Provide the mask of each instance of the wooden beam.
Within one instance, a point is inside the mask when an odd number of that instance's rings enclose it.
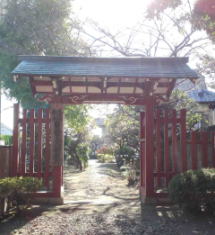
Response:
[[[145,112],[140,112],[140,194],[141,200],[144,200],[145,190]]]
[[[153,198],[154,194],[154,183],[153,172],[154,152],[154,104],[154,100],[152,99],[148,99],[146,104],[145,105],[145,165],[144,163],[145,169],[145,197],[144,202],[149,202],[154,199]]]
[[[18,145],[19,131],[19,125],[18,121],[19,117],[19,104],[14,104],[14,118],[13,135],[13,143],[12,160],[11,164],[12,164],[10,175],[13,176],[17,176],[18,172],[18,151],[19,143]]]
[[[54,173],[54,193],[57,198],[62,198],[61,190],[62,182],[62,173],[64,158],[64,106],[61,104],[52,104],[51,107],[51,160]]]

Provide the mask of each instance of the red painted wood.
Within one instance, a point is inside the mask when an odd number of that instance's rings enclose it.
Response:
[[[72,96],[51,96],[50,98],[50,93],[45,93],[43,98],[40,99],[43,100],[47,100],[50,104],[54,104],[58,103],[63,104],[74,104],[76,105],[81,104],[85,102],[94,103],[110,102],[112,101],[113,103],[118,102],[129,105],[145,105],[147,101],[146,102],[147,97],[142,95],[132,95],[132,98],[135,98],[131,100],[131,95],[125,94],[118,94],[114,95],[110,94],[90,94],[90,96],[86,96],[86,94],[79,93],[75,93],[74,92]]]
[[[34,154],[35,152],[34,153],[35,148],[34,150],[35,138],[35,133],[34,118],[34,111],[32,108],[30,111],[29,128],[30,126],[30,168],[29,170],[32,175],[34,171]]]
[[[45,128],[46,134],[46,141],[45,139],[46,143],[45,156],[45,175],[44,180],[45,186],[46,186],[48,190],[50,186],[49,184],[49,180],[50,174],[49,175],[50,169],[50,156],[51,152],[50,151],[50,110],[48,109],[47,108],[45,112],[46,118]]]
[[[158,110],[156,112],[156,151],[157,155],[156,158],[157,156],[156,163],[157,163],[156,166],[156,170],[157,172],[161,172],[163,170],[162,163],[162,157],[161,140],[161,122],[160,124],[161,116],[161,112],[162,111]],[[158,187],[162,186],[161,185],[161,178],[159,177],[158,176],[157,181]]]
[[[153,197],[154,193],[154,187],[153,168],[154,148],[154,133],[153,135],[154,129],[154,103],[152,99],[150,100],[148,100],[147,103],[145,107],[146,112],[145,135],[146,140],[145,149],[145,180],[146,178],[145,187],[145,196],[146,198],[150,198]]]
[[[180,115],[181,123],[180,121],[181,131],[181,161],[182,161],[181,163],[182,171],[186,171],[187,169],[187,151],[186,134],[186,110],[184,109],[180,111]]]
[[[172,176],[178,173],[174,172],[170,172],[166,173],[167,172],[154,172],[153,175],[157,177],[163,177]]]
[[[145,158],[144,153],[145,155],[145,114],[144,112],[140,112],[140,153],[141,165],[140,163],[141,167],[141,187],[144,187],[144,183],[145,181],[144,176],[145,178],[144,171],[144,163],[145,159],[143,158]]]
[[[38,173],[39,177],[41,177],[42,171],[42,117],[43,111],[44,110],[40,109],[38,111],[38,131],[37,135],[38,133],[37,139],[38,141],[37,142],[38,164]]]
[[[22,139],[21,154],[21,175],[24,175],[26,172],[26,131],[27,127],[26,129],[27,121],[27,112],[25,108],[23,111],[23,118],[21,124],[22,122]]]
[[[168,127],[168,110],[165,110],[165,114],[164,119],[165,117],[164,132],[164,148],[165,164],[165,171],[167,174],[170,170],[170,166],[169,151],[169,142]],[[167,183],[169,182],[169,178],[168,175],[166,179]]]
[[[14,121],[13,138],[13,144],[12,163],[11,168],[12,168],[11,172],[11,176],[17,176],[18,172],[18,141],[19,124],[18,122],[19,116],[19,104],[14,104]]]
[[[200,133],[202,144],[201,149],[202,147],[202,166],[204,167],[208,167],[208,133],[206,132],[202,132]]]
[[[57,197],[61,197],[61,192],[62,180],[63,170],[63,166],[54,166],[53,171],[54,178],[53,176],[54,181],[53,188],[53,192],[56,198]]]
[[[215,132],[213,132],[212,135],[212,162],[214,168],[215,166]]]
[[[198,165],[197,164],[197,145],[198,147],[197,142],[197,132],[195,131],[191,133],[191,154],[192,164],[192,168],[193,170],[197,169]]]
[[[177,151],[178,153],[177,148],[177,140],[176,129],[177,131],[176,126],[176,110],[172,110],[172,154],[173,170],[175,172],[177,172]]]

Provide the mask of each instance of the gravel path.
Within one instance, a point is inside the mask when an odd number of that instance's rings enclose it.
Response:
[[[163,206],[145,206],[141,209],[138,192],[137,188],[130,188],[126,186],[126,180],[122,178],[115,164],[99,164],[95,160],[91,160],[89,166],[86,171],[79,173],[67,168],[65,171],[65,196],[65,204],[61,206],[35,206],[30,210],[24,212],[20,215],[8,221],[6,220],[0,224],[0,234],[14,234],[35,235],[39,234],[48,235],[62,235],[66,234],[71,235],[117,235],[121,234],[130,235],[149,234],[178,235],[188,235],[193,234],[210,235],[215,234],[215,218],[204,216],[194,217],[190,215],[183,215],[177,207]]]

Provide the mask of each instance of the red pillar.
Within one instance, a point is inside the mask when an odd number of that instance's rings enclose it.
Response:
[[[13,135],[13,145],[12,156],[10,164],[10,176],[17,176],[18,172],[18,141],[19,123],[19,104],[14,104],[14,118]]]
[[[145,107],[145,154],[144,159],[145,157],[144,166],[144,170],[145,168],[144,175],[145,182],[144,187],[144,195],[142,195],[143,200],[142,201],[147,203],[148,202],[152,202],[154,197],[154,184],[153,169],[154,149],[154,101],[152,97],[151,99],[147,100]]]
[[[145,182],[145,173],[144,175],[145,169],[144,165],[145,159],[145,112],[141,111],[140,114],[140,194],[141,200],[144,198],[142,198],[145,193],[144,189],[146,188],[144,186]]]
[[[63,179],[63,172],[64,152],[64,106],[61,104],[52,104],[51,111],[51,158],[53,177],[53,190],[54,196],[56,199],[56,203],[60,203],[59,204],[63,203],[63,199],[62,195],[63,189],[62,185]]]

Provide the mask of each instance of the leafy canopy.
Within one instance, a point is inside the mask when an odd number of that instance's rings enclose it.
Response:
[[[26,107],[30,107],[39,105],[32,96],[28,80],[22,77],[16,84],[11,78],[10,73],[18,62],[16,56],[22,54],[33,55],[85,55],[90,53],[89,47],[79,38],[79,22],[76,21],[72,13],[72,8],[71,1],[65,0],[8,0],[5,5],[3,13],[0,19],[0,78],[3,84],[3,86],[8,92],[9,96],[14,97]]]

